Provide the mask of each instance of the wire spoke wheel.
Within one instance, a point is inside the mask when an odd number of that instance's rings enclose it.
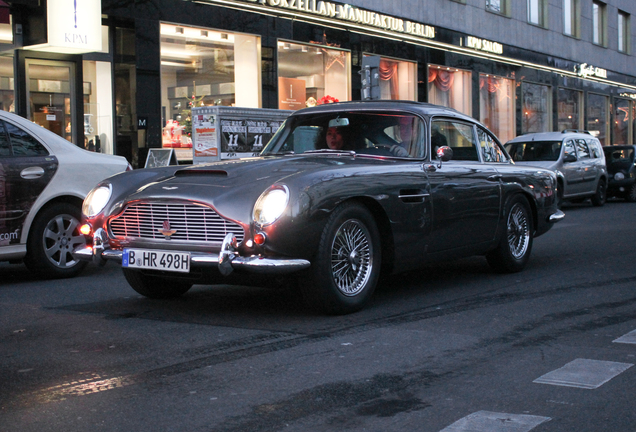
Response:
[[[511,255],[516,259],[522,258],[526,253],[528,248],[530,237],[530,225],[528,220],[528,216],[523,206],[517,203],[512,208],[509,214],[507,224],[507,237]]]
[[[370,240],[370,233],[364,225],[355,220],[347,220],[340,227],[334,237],[331,249],[331,270],[334,281],[338,290],[347,296],[353,296],[359,293],[367,284],[373,269],[373,249]]]

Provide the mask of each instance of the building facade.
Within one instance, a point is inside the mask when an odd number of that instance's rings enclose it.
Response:
[[[0,37],[0,77],[1,109],[12,110],[45,126],[73,142],[104,152],[124,155],[138,167],[150,148],[174,148],[181,161],[192,160],[192,108],[206,106],[291,110],[331,101],[362,100],[366,95],[362,81],[366,64],[379,61],[379,98],[424,101],[452,107],[482,121],[504,142],[522,133],[570,129],[587,129],[606,145],[636,142],[636,59],[633,54],[635,1],[631,0],[409,0],[394,2],[375,0],[340,2],[316,0],[93,0],[22,0],[9,2],[9,34]],[[68,29],[95,18],[82,8],[97,4],[101,26],[99,47],[87,47],[98,38]],[[69,22],[62,41],[55,44],[49,30],[52,11],[64,11]],[[244,134],[247,125],[237,121],[226,128]],[[222,158],[238,157],[225,147]]]

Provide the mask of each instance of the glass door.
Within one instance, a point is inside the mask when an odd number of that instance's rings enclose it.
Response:
[[[27,99],[27,118],[41,126],[72,142],[76,125],[73,120],[75,111],[74,96],[75,89],[74,76],[74,64],[69,62],[31,59],[26,59]]]

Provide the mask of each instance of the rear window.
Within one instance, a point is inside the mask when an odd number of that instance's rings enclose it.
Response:
[[[562,142],[560,141],[531,141],[529,142],[522,142],[508,143],[504,146],[514,161],[558,161],[561,152]]]

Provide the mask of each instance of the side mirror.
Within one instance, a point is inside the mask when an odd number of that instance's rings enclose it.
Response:
[[[451,147],[447,146],[441,146],[436,149],[436,155],[438,160],[445,162],[451,160],[453,156],[453,151]]]
[[[569,154],[567,154],[564,159],[564,162],[576,162],[577,160],[576,155],[575,155],[571,153]]]

